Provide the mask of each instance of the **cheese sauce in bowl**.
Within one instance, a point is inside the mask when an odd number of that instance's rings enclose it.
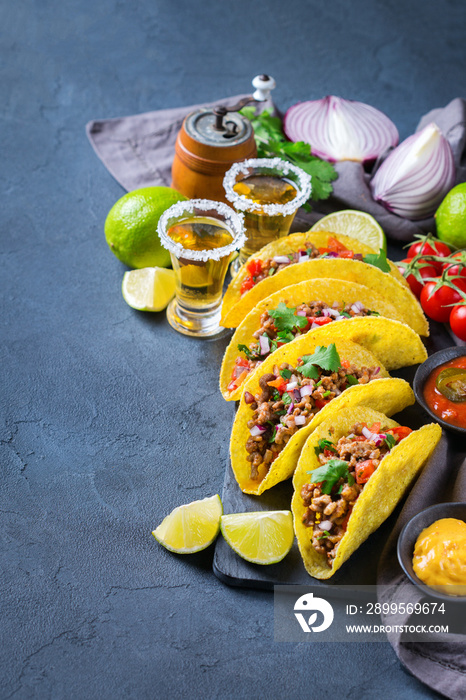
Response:
[[[455,518],[443,518],[436,521],[426,528],[422,530],[416,541],[413,558],[413,569],[418,578],[431,588],[452,596],[461,596],[466,594],[466,522]]]

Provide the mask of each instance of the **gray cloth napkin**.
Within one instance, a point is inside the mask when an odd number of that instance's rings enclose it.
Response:
[[[185,116],[200,107],[211,107],[217,104],[232,105],[245,95],[240,95],[201,105],[156,111],[122,118],[90,121],[86,127],[87,135],[97,155],[117,181],[128,191],[142,187],[160,185],[171,186],[171,168],[176,137]],[[417,234],[434,230],[434,218],[413,222],[390,213],[372,199],[368,183],[379,163],[374,166],[373,172],[367,173],[362,164],[346,161],[335,164],[339,177],[333,184],[334,192],[328,200],[317,202],[312,212],[308,213],[301,209],[296,217],[292,230],[304,230],[328,213],[342,209],[354,209],[366,211],[377,219],[388,236],[395,240],[410,241]],[[418,126],[418,130],[431,121],[435,121],[442,130],[452,146],[457,168],[457,182],[466,181],[466,101],[458,97],[443,109],[434,110],[423,117]],[[269,102],[263,104],[263,108],[274,105]]]
[[[410,493],[401,512],[380,559],[377,579],[380,603],[410,602],[414,604],[426,599],[424,595],[404,574],[398,562],[396,550],[398,537],[403,527],[413,516],[434,503],[447,502],[466,502],[466,448],[464,437],[443,431],[442,439]],[[405,642],[405,633],[388,633],[388,638],[401,662],[421,681],[452,700],[464,700],[466,696],[466,638],[461,635],[435,635],[433,642]],[[409,625],[410,614],[404,614],[397,617],[383,618],[384,625]],[[461,609],[461,614],[465,615],[464,604]]]

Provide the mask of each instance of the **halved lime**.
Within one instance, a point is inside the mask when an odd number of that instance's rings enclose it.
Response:
[[[164,309],[172,299],[175,293],[175,272],[171,269],[156,267],[150,267],[148,268],[138,269],[126,272],[123,278],[122,289],[122,293],[125,300],[132,308],[139,310],[156,312]]]
[[[177,507],[172,511],[152,533],[157,541],[170,551],[181,554],[195,553],[208,547],[217,537],[220,527],[220,519],[223,512],[222,499],[217,495]]]
[[[254,512],[223,515],[220,524],[222,535],[235,552],[244,559],[253,563],[265,565],[276,563],[282,560],[290,550],[294,540],[294,536],[292,515],[290,511],[261,511]]]
[[[386,253],[386,238],[383,230],[377,221],[369,214],[365,212],[354,210],[341,210],[330,214],[322,218],[312,226],[311,231],[327,231],[332,233],[350,236],[371,247],[377,252],[382,248]]]

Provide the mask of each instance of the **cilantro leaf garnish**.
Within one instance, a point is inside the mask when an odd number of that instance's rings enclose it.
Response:
[[[314,447],[315,452],[317,456],[325,450],[328,450],[332,452],[336,453],[336,450],[333,444],[330,440],[323,438],[318,440],[318,445]]]
[[[339,459],[331,459],[325,464],[310,472],[306,472],[311,476],[313,484],[322,483],[322,492],[325,494],[330,494],[334,485],[335,485],[341,477],[346,478],[350,476],[347,462]]]
[[[328,371],[334,372],[338,370],[341,366],[340,358],[336,349],[335,343],[331,343],[328,347],[318,346],[313,355],[302,356],[303,365],[299,369],[300,373],[309,378],[316,379],[319,375],[316,366]]]
[[[246,345],[242,344],[238,344],[238,350],[243,352],[249,360],[255,360],[260,358],[260,355],[250,350]]]
[[[390,272],[390,267],[387,261],[386,253],[380,248],[379,253],[372,254],[368,254],[363,257],[363,262],[374,266],[378,268],[384,272]]]
[[[271,443],[273,443],[275,440],[276,435],[277,431],[277,426],[274,426],[273,432],[268,442]]]
[[[280,302],[276,309],[272,309],[268,310],[268,314],[274,319],[274,324],[278,331],[292,331],[296,328],[304,328],[308,322],[306,317],[296,315],[296,308],[288,308],[284,302]]]
[[[292,375],[292,371],[290,369],[286,369],[286,368],[280,371],[280,376],[284,379],[290,379]]]
[[[351,374],[350,374],[346,376],[347,383],[350,385],[356,385],[359,383],[355,376]]]
[[[348,312],[344,311],[342,311],[341,313],[340,311],[340,315],[341,315],[347,318],[351,318],[351,316]]]
[[[281,397],[281,399],[283,402],[285,406],[290,405],[292,402],[292,400],[290,396],[287,392],[284,392]]]
[[[291,331],[280,331],[277,335],[277,340],[278,340],[285,343],[292,341],[295,337]]]
[[[388,447],[390,450],[397,444],[397,440],[396,439],[392,434],[388,433],[385,436],[385,442]]]
[[[299,167],[312,177],[312,201],[327,199],[334,189],[330,183],[338,177],[338,175],[333,165],[311,154],[311,145],[301,142],[289,142],[283,132],[280,118],[272,116],[272,109],[267,109],[259,114],[255,114],[255,107],[247,106],[240,111],[244,116],[250,120],[254,131],[258,157],[273,157],[277,155]],[[306,203],[305,208],[310,211],[310,206]]]

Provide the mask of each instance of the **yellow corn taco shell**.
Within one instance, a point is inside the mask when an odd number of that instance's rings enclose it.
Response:
[[[406,281],[391,262],[391,273],[385,273],[375,266],[359,261],[337,258],[323,258],[290,265],[272,276],[264,279],[241,296],[240,290],[243,281],[248,274],[245,265],[238,271],[227,289],[222,305],[221,325],[225,327],[236,328],[250,311],[262,300],[279,290],[305,280],[324,278],[337,279],[364,285],[379,293],[398,309],[406,323],[421,335],[429,335],[428,323],[419,303],[408,287]],[[300,244],[294,246],[298,250],[306,240],[313,243],[314,237],[321,234],[313,233],[311,234],[294,234],[275,243],[264,247],[254,258],[266,260],[283,252],[278,246],[284,246],[287,239],[301,235]],[[363,248],[373,252],[358,241],[352,248],[357,253]],[[345,237],[337,236],[346,246]]]
[[[309,437],[302,450],[293,480],[294,492],[292,500],[292,509],[296,536],[305,567],[311,576],[318,579],[329,579],[350,556],[382,523],[392,512],[440,440],[442,430],[438,424],[425,425],[407,436],[386,455],[368,481],[356,502],[350,516],[345,534],[339,543],[336,556],[330,568],[326,556],[318,553],[312,546],[312,527],[306,527],[301,520],[306,510],[301,498],[301,488],[311,479],[307,473],[320,466],[314,450],[320,438],[327,438],[335,442],[344,435],[348,434],[354,424],[358,422],[364,422],[370,425],[380,421],[383,427],[396,427],[398,424],[379,412],[367,407],[360,406],[336,412],[324,420]]]
[[[427,352],[418,334],[403,321],[402,313],[371,288],[342,280],[327,279],[323,278],[301,282],[278,291],[260,302],[246,317],[237,328],[225,352],[220,373],[220,390],[227,401],[239,399],[243,390],[243,384],[234,390],[228,390],[236,358],[245,354],[238,350],[238,345],[243,344],[247,347],[254,341],[253,333],[260,328],[260,316],[269,309],[275,309],[281,301],[289,307],[294,307],[306,301],[318,300],[325,301],[330,305],[334,302],[349,303],[360,301],[368,308],[381,314],[381,317],[372,316],[349,319],[331,323],[318,329],[310,330],[307,335],[325,345],[339,338],[351,340],[365,347],[372,352],[388,371],[423,362],[427,359]],[[256,370],[251,370],[247,377],[248,381]],[[261,364],[256,371],[261,372]]]
[[[363,385],[359,384],[349,387],[331,401],[317,413],[309,424],[298,429],[271,465],[269,470],[261,479],[253,480],[250,475],[250,463],[247,459],[248,454],[244,446],[250,434],[247,424],[253,414],[246,402],[243,395],[234,422],[231,436],[230,453],[232,468],[236,479],[243,492],[258,495],[278,483],[291,477],[295,470],[302,447],[310,434],[328,415],[350,406],[366,405],[380,410],[387,415],[391,415],[414,403],[414,394],[408,383],[402,379],[391,378],[372,353],[356,343],[344,340],[337,340],[335,344],[341,360],[346,360],[359,367],[369,367],[380,366],[380,378]],[[261,364],[262,371],[249,379],[245,385],[245,390],[254,395],[261,391],[259,384],[260,375],[273,371],[273,366],[286,362],[295,367],[297,360],[304,355],[313,353],[320,342],[306,335],[293,342],[280,348]]]

